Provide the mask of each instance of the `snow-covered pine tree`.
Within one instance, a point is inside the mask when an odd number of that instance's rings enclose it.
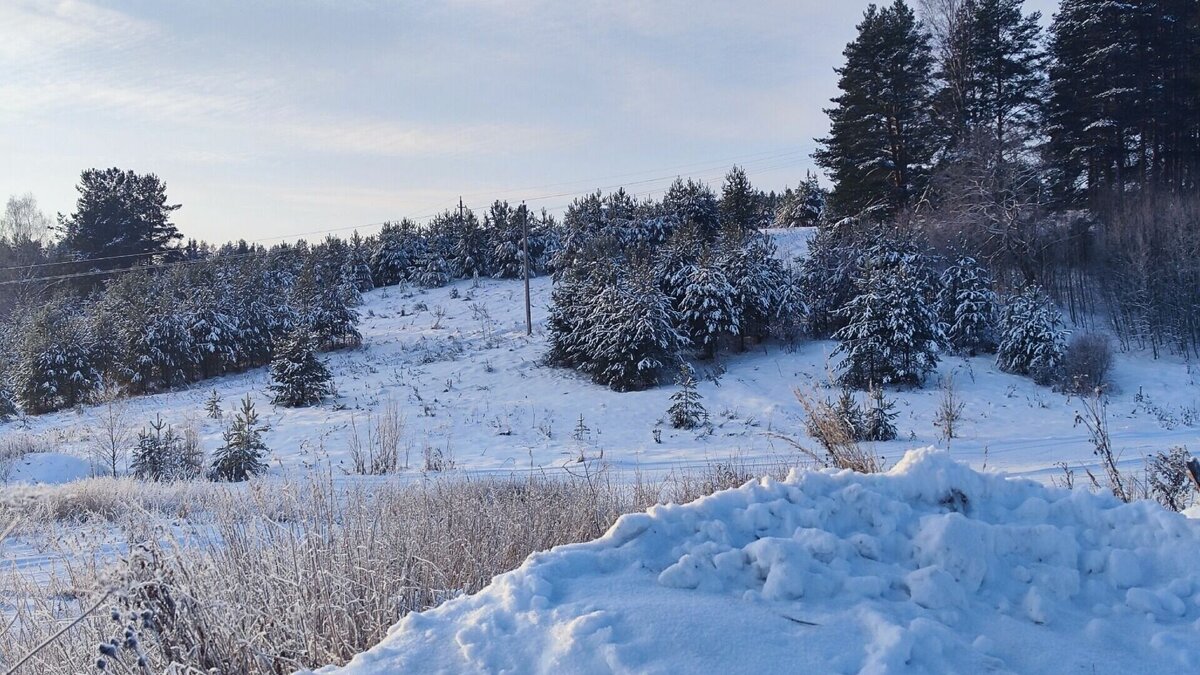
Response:
[[[717,264],[734,287],[739,319],[739,348],[745,348],[746,339],[761,340],[768,334],[771,323],[782,313],[791,313],[795,308],[782,306],[784,295],[783,286],[787,281],[782,263],[776,256],[775,246],[769,236],[759,233],[744,234],[727,231],[721,246]]]
[[[655,385],[664,367],[679,360],[681,348],[688,340],[677,331],[678,318],[669,300],[657,285],[649,266],[639,266],[616,275],[612,283],[604,285],[589,306],[589,313],[584,323],[588,326],[582,347],[584,361],[580,367],[597,381],[619,391],[639,390]]]
[[[215,281],[210,278],[192,279],[189,283],[194,283],[190,299],[182,309],[188,328],[191,341],[195,348],[201,378],[215,377],[224,373],[237,361],[237,348],[238,342],[236,321],[224,311],[218,300]]]
[[[587,359],[586,347],[592,327],[591,318],[591,305],[600,290],[582,270],[564,275],[554,284],[547,323],[548,331],[548,347],[546,358],[548,363],[562,367],[579,368]]]
[[[840,311],[856,294],[856,279],[859,273],[859,262],[861,255],[854,232],[858,224],[853,221],[842,221],[837,223],[819,227],[810,239],[807,254],[800,260],[797,282],[799,295],[806,309],[806,320],[809,333],[815,337],[829,337],[846,324],[846,318]]]
[[[704,241],[713,241],[719,232],[720,220],[720,210],[716,196],[711,189],[703,183],[688,179],[687,181],[677,178],[665,194],[662,201],[663,214],[671,216],[680,224],[693,224]]]
[[[369,262],[375,286],[392,286],[408,280],[417,261],[419,245],[416,225],[412,220],[405,219],[398,222],[385,222],[378,236],[378,240]]]
[[[163,421],[160,415],[156,415],[155,420],[150,422],[148,427],[139,432],[138,441],[131,458],[130,468],[134,476],[140,479],[157,481],[171,479],[173,472],[173,460],[179,440],[170,426]]]
[[[872,386],[869,395],[871,404],[864,415],[860,440],[878,442],[894,440],[897,436],[897,431],[894,421],[899,413],[895,411],[895,402],[885,398],[882,386]]]
[[[234,482],[243,481],[266,470],[265,459],[267,448],[261,437],[262,430],[258,423],[258,415],[248,394],[242,401],[240,410],[235,413],[232,425],[223,433],[223,445],[215,451],[211,471],[213,479]]]
[[[755,231],[764,226],[760,195],[752,186],[744,170],[736,165],[725,175],[719,207],[720,220],[723,228],[741,233]]]
[[[712,359],[721,341],[739,334],[741,326],[740,304],[737,297],[737,290],[711,256],[702,255],[700,260],[688,267],[684,275],[683,294],[678,304],[679,322],[681,330],[691,343],[700,349],[703,358]]]
[[[938,363],[937,346],[940,339],[936,314],[928,299],[932,291],[928,283],[928,272],[912,261],[905,259],[890,267],[869,266],[863,270],[858,287],[858,294],[840,311],[849,322],[833,335],[839,342],[833,356],[843,355],[841,381],[848,386],[865,388],[871,385],[894,384],[917,385]]]
[[[979,353],[995,352],[996,346],[996,301],[990,274],[972,256],[962,256],[942,273],[937,298],[938,313],[946,343],[952,353],[973,356]]]
[[[364,293],[371,290],[375,287],[370,264],[369,244],[355,229],[348,242],[349,252],[346,267],[343,271],[343,275],[348,278],[359,293]]]
[[[1000,336],[997,352],[997,365],[1003,371],[1032,377],[1038,382],[1044,384],[1052,381],[1062,361],[1067,333],[1064,328],[1061,314],[1050,298],[1038,286],[1027,286],[1008,300],[1003,309],[999,326]]]
[[[702,425],[708,414],[700,402],[702,396],[698,393],[693,368],[686,363],[682,363],[679,373],[676,378],[677,391],[670,396],[672,403],[667,412],[673,427],[679,429],[694,429]]]
[[[523,205],[514,210],[506,201],[496,200],[484,217],[484,228],[490,240],[490,267],[495,278],[513,279],[522,278],[524,268],[523,245],[523,219],[531,216]]]
[[[207,416],[212,419],[220,419],[224,416],[221,407],[222,399],[217,391],[214,387],[205,402],[204,408]]]
[[[312,333],[302,328],[294,331],[277,347],[271,365],[272,384],[268,387],[274,394],[273,403],[287,407],[300,407],[314,404],[332,393],[332,376],[328,368],[316,357]]]
[[[80,304],[64,298],[56,298],[30,312],[19,324],[19,336],[16,340],[12,373],[16,397],[25,413],[37,415],[85,403],[100,384],[101,374],[93,359],[92,347],[94,340]]]
[[[297,317],[297,328],[303,328],[310,332],[316,348],[320,350],[327,350],[357,346],[361,341],[361,335],[357,328],[359,314],[351,305],[358,294],[352,287],[350,280],[343,277],[335,270],[321,270],[311,258],[302,267],[291,294],[291,305]],[[322,278],[328,274],[333,278]]]

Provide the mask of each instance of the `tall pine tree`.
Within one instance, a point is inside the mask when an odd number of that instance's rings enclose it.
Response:
[[[883,219],[910,204],[924,188],[936,146],[931,112],[932,92],[932,58],[928,40],[912,10],[901,0],[882,8],[870,4],[858,28],[858,36],[844,49],[845,65],[838,69],[840,95],[833,99],[834,107],[826,110],[831,122],[830,136],[819,140],[821,147],[814,155],[817,163],[828,172],[834,183],[828,206],[838,216],[855,215],[870,209]]]

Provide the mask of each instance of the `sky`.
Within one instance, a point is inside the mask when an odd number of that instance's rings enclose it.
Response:
[[[0,0],[0,197],[32,192],[48,215],[73,211],[79,174],[85,168],[114,166],[162,177],[171,202],[183,205],[173,218],[184,235],[216,242],[239,238],[266,243],[332,231],[375,231],[381,221],[425,217],[458,203],[481,211],[497,197],[559,212],[579,193],[621,185],[638,195],[659,196],[675,175],[703,178],[716,188],[732,163],[742,165],[755,185],[769,190],[795,184],[812,169],[813,140],[828,130],[823,108],[836,93],[836,68],[867,3],[854,0],[654,1],[446,0],[442,2],[343,0]],[[1027,0],[1027,10],[1052,14],[1054,0]]]

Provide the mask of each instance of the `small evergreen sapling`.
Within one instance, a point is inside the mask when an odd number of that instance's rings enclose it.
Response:
[[[894,422],[899,413],[895,411],[895,402],[885,398],[882,387],[873,386],[870,391],[871,404],[864,417],[862,431],[859,440],[881,442],[894,440],[897,436],[897,431]]]
[[[856,440],[861,440],[865,421],[861,407],[853,394],[848,388],[844,388],[837,402],[833,407],[833,411],[844,428],[847,436]]]
[[[130,467],[136,478],[157,481],[170,479],[173,474],[173,457],[179,440],[172,428],[163,421],[159,414],[151,423],[139,433],[137,445],[134,450]]]
[[[673,403],[667,411],[673,427],[679,429],[694,429],[702,425],[708,414],[700,402],[702,396],[698,393],[693,370],[687,363],[681,365],[680,373],[675,380],[679,388],[670,398]]]
[[[4,374],[0,372],[0,423],[5,422],[19,414],[12,388]]]
[[[332,375],[326,366],[316,356],[311,334],[306,329],[300,329],[289,335],[279,347],[271,364],[272,383],[269,388],[274,394],[273,403],[287,407],[302,407],[317,403],[324,397],[332,393]]]
[[[267,467],[264,461],[267,448],[261,437],[263,429],[259,426],[257,413],[248,394],[241,402],[241,408],[234,416],[233,422],[223,435],[223,445],[215,451],[211,471],[213,479],[235,482],[244,481],[253,476],[264,472]]]
[[[214,388],[205,402],[205,411],[209,418],[214,419],[221,419],[223,415],[221,407],[222,400],[217,390]]]

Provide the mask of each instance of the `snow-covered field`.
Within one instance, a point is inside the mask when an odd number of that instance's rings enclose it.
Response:
[[[196,424],[208,452],[220,445],[223,421],[206,418],[203,403],[215,387],[229,412],[246,393],[252,396],[266,425],[272,472],[293,474],[316,468],[350,472],[349,440],[355,431],[363,439],[383,408],[394,404],[405,423],[401,462],[419,471],[426,447],[449,456],[459,470],[502,473],[554,469],[579,457],[601,458],[617,470],[657,471],[737,457],[745,464],[801,460],[775,433],[804,440],[803,415],[792,389],[827,388],[834,342],[805,340],[793,347],[769,343],[749,353],[721,356],[716,363],[699,363],[701,396],[712,421],[711,432],[679,432],[664,422],[672,385],[634,393],[614,393],[573,372],[542,366],[550,279],[541,277],[532,283],[534,336],[525,337],[521,281],[481,279],[432,290],[385,288],[367,293],[361,312],[364,347],[327,356],[340,395],[316,408],[292,409],[271,406],[266,368],[204,382],[190,389],[130,400],[124,414],[136,430],[160,414],[172,425]],[[1087,433],[1073,424],[1078,403],[1024,378],[999,372],[991,357],[945,359],[923,389],[889,391],[897,403],[899,440],[876,447],[891,462],[910,448],[936,444],[971,466],[1048,479],[1061,461],[1075,466],[1095,464]],[[1200,385],[1196,367],[1172,356],[1153,361],[1143,354],[1117,354],[1113,376],[1116,387],[1109,406],[1112,440],[1125,463],[1136,464],[1147,454],[1178,445],[1200,447]],[[90,474],[89,454],[100,434],[100,406],[77,411],[67,411],[0,426],[0,435],[28,435],[50,453],[29,456],[8,471],[10,481],[63,482]],[[965,404],[960,437],[947,443],[933,422],[940,399],[937,379],[952,374]],[[804,232],[778,234],[781,255],[794,255],[804,248]],[[577,441],[574,432],[581,418],[588,431]]]
[[[910,451],[887,475],[798,471],[781,483],[767,479],[683,505],[654,506],[648,513],[624,516],[602,539],[532,555],[520,569],[500,576],[485,590],[402,620],[383,643],[328,674],[365,675],[398,672],[582,673],[779,672],[832,673],[1191,673],[1200,667],[1200,526],[1147,502],[1124,505],[1112,498],[975,472],[937,450]]]

